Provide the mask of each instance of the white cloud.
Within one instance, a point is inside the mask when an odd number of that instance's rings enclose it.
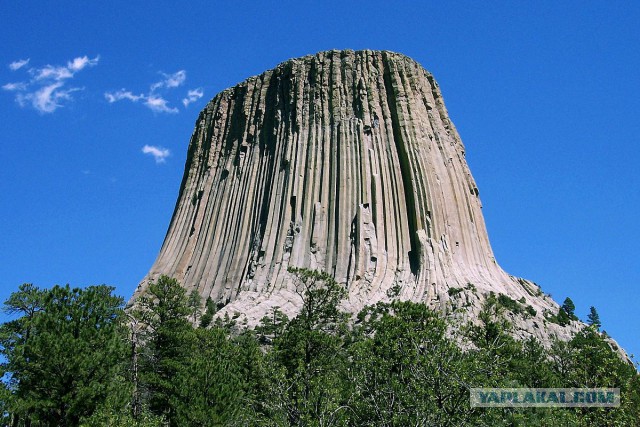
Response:
[[[123,100],[128,100],[135,103],[142,100],[144,105],[156,113],[177,113],[179,109],[168,106],[168,101],[160,96],[152,94],[146,95],[142,94],[136,95],[129,91],[124,89],[111,93],[107,91],[104,95],[106,100],[110,103],[114,103]]]
[[[96,66],[99,60],[99,55],[92,59],[88,58],[85,54],[85,56],[76,58],[72,61],[68,61],[67,68],[75,72],[79,71],[88,66]]]
[[[160,73],[165,77],[165,79],[155,83],[151,85],[150,91],[153,92],[158,89],[165,87],[166,88],[173,88],[181,86],[186,80],[186,70],[180,70],[175,73],[170,75],[164,73]]]
[[[170,150],[160,147],[145,145],[142,149],[143,154],[148,154],[154,157],[156,163],[164,163],[166,158],[170,155]]]
[[[59,101],[71,99],[70,93],[74,89],[66,90],[61,90],[63,83],[57,82],[43,87],[34,93],[31,99],[32,104],[34,108],[41,112],[49,113],[54,111],[58,108],[62,106]]]
[[[183,105],[186,107],[191,103],[194,102],[203,97],[204,94],[202,88],[198,88],[196,89],[192,89],[187,92],[187,97],[182,100]]]
[[[70,61],[68,61],[66,66],[56,66],[48,65],[40,69],[30,69],[29,71],[35,76],[35,80],[48,80],[59,81],[72,78],[75,74],[88,66],[96,66],[99,60],[99,55],[92,59],[88,58],[86,55],[82,57],[77,57]]]
[[[175,113],[179,112],[177,108],[171,108],[166,104],[169,102],[160,96],[154,95],[149,95],[146,99],[144,104],[154,112]]]
[[[30,105],[40,113],[52,113],[57,109],[63,107],[64,101],[72,101],[72,92],[83,90],[79,87],[65,87],[66,82],[74,77],[76,73],[87,67],[98,65],[99,57],[91,58],[85,55],[67,62],[66,66],[47,65],[41,68],[30,68],[26,71],[32,76],[28,82],[8,83],[2,86],[4,90],[16,92],[15,99],[20,106]],[[13,61],[8,67],[15,71],[25,67],[31,59]]]
[[[145,96],[143,94],[135,95],[130,91],[124,89],[120,90],[112,93],[106,92],[105,97],[109,103],[113,103],[124,99],[129,100],[133,102],[136,102],[142,99],[145,99]]]
[[[72,100],[71,93],[83,89],[79,88],[75,88],[63,89],[63,83],[57,82],[46,86],[44,86],[34,92],[22,93],[18,93],[16,96],[16,102],[22,107],[30,104],[33,108],[42,113],[51,113],[63,106],[61,101],[67,101]]]
[[[15,61],[9,64],[9,68],[13,71],[19,70],[21,68],[25,66],[29,63],[30,59],[31,58],[26,58],[28,59],[23,59]]]
[[[162,95],[157,92],[160,88],[171,89],[183,85],[186,80],[186,70],[180,70],[172,74],[167,74],[161,73],[164,77],[164,79],[151,85],[148,93],[137,95],[130,91],[124,88],[115,92],[105,92],[105,98],[110,104],[122,100],[128,100],[135,103],[139,101],[145,106],[156,113],[178,113],[178,108],[169,106],[169,101]],[[182,101],[185,106],[203,96],[201,88],[188,91],[188,98]]]
[[[39,69],[31,69],[30,71],[34,76],[35,80],[39,81],[42,80],[51,80],[58,81],[68,79],[74,76],[73,75],[72,71],[66,67],[62,66],[55,67],[50,65],[48,65],[43,68]]]
[[[26,90],[27,86],[27,84],[23,82],[18,82],[14,83],[8,83],[2,86],[2,89],[8,91],[17,91]]]

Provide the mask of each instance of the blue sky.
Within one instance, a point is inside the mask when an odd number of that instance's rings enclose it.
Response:
[[[468,161],[479,187],[489,234],[498,261],[508,273],[533,280],[560,302],[569,295],[584,319],[591,304],[597,307],[605,329],[631,353],[639,354],[640,242],[640,155],[636,144],[640,133],[640,3],[636,1],[369,2],[280,2],[271,6],[264,2],[189,2],[179,7],[176,2],[62,2],[0,2],[0,165],[0,299],[4,300],[23,281],[43,286],[68,283],[75,286],[108,283],[127,299],[155,259],[169,223],[183,171],[187,146],[199,110],[219,91],[290,58],[334,48],[393,50],[411,56],[436,76],[452,119],[466,144]]]

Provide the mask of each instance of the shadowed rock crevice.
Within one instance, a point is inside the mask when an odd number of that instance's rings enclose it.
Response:
[[[408,230],[410,238],[410,250],[408,255],[411,271],[416,277],[419,274],[420,262],[419,256],[420,252],[420,244],[417,233],[418,228],[416,217],[416,208],[410,161],[407,151],[407,143],[403,141],[397,108],[397,101],[390,70],[389,70],[387,61],[384,72],[384,82],[386,95],[389,103],[390,117],[390,121],[393,132],[393,137],[398,155],[399,161],[398,165],[404,191],[405,210],[408,216]]]

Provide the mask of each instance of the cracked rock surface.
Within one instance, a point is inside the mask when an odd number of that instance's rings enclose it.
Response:
[[[544,313],[557,313],[558,305],[542,293],[534,283],[508,275],[499,266],[493,256],[481,210],[480,194],[465,160],[465,149],[448,115],[437,82],[421,65],[401,54],[384,51],[329,51],[287,61],[220,93],[200,112],[189,147],[182,185],[167,235],[156,261],[132,298],[144,293],[148,280],[164,274],[177,278],[187,290],[196,289],[205,298],[210,297],[223,308],[219,315],[238,313],[250,325],[254,325],[275,306],[292,317],[301,302],[287,269],[291,266],[325,270],[349,290],[344,308],[355,313],[365,305],[394,297],[425,302],[444,311],[464,308],[465,316],[475,317],[489,293],[503,294],[534,310],[511,316],[518,336],[534,335],[546,342],[552,334],[567,339],[578,324],[564,328],[544,320]]]

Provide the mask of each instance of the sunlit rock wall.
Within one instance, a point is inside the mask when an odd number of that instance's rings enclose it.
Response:
[[[224,306],[223,313],[239,313],[253,325],[275,305],[292,316],[301,302],[287,269],[291,266],[325,270],[347,287],[349,296],[344,308],[355,312],[365,305],[394,297],[426,302],[437,307],[467,307],[470,313],[477,313],[487,292],[503,293],[534,307],[538,315],[515,321],[525,333],[541,334],[543,311],[557,311],[557,305],[541,294],[537,285],[508,276],[495,262],[484,224],[478,190],[465,160],[465,149],[447,113],[437,82],[422,66],[404,55],[383,51],[330,51],[289,61],[218,94],[200,114],[191,140],[178,201],[160,254],[134,297],[145,291],[147,280],[165,274],[175,277],[188,289],[194,289]],[[465,289],[451,298],[449,288]]]

